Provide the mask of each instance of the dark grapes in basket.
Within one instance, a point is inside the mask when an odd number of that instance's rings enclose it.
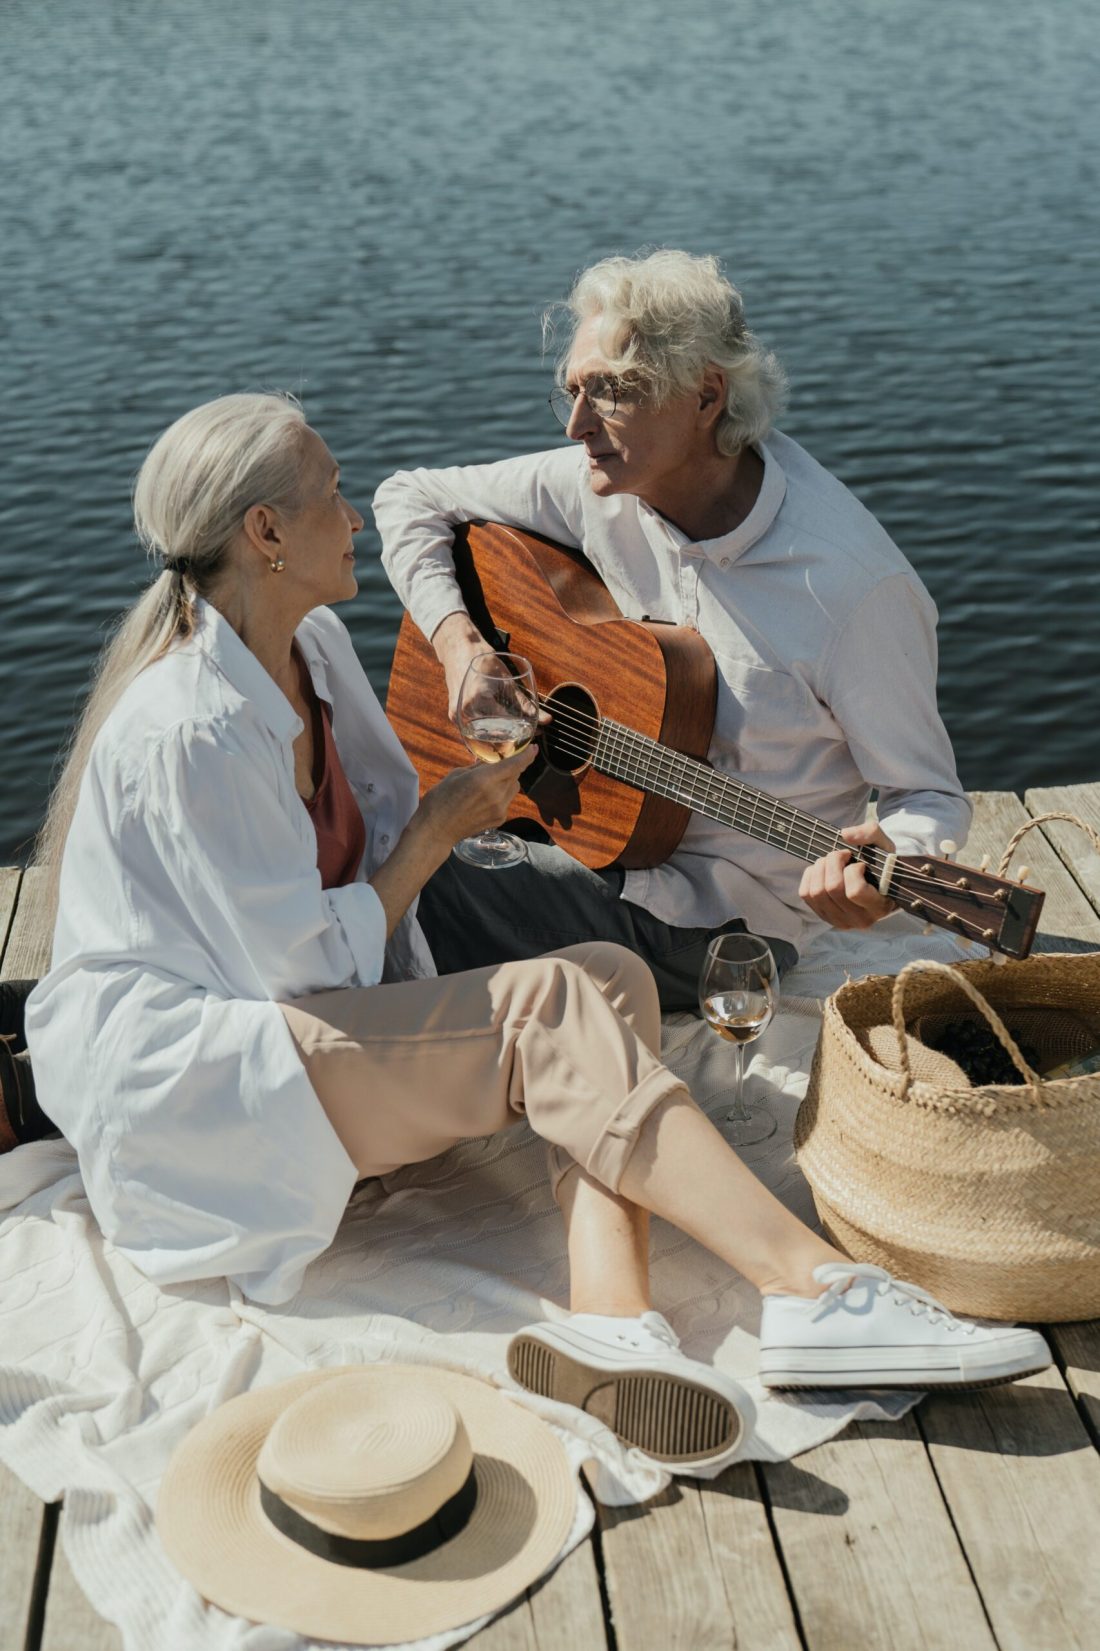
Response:
[[[948,1056],[960,1066],[974,1087],[1021,1084],[1025,1081],[1004,1046],[986,1023],[973,1019],[962,1019],[946,1023],[923,1036],[925,1044]],[[1039,1065],[1040,1056],[1028,1043],[1016,1040],[1024,1060],[1034,1069]]]

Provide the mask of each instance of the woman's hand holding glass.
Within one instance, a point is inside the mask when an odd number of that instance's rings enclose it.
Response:
[[[701,1012],[713,1030],[735,1046],[734,1104],[727,1117],[729,1139],[734,1146],[754,1144],[771,1136],[778,1125],[775,1117],[765,1106],[746,1107],[743,1097],[744,1046],[761,1035],[775,1014],[779,990],[774,958],[765,940],[745,932],[718,936],[709,945],[699,978],[699,1000]]]
[[[428,791],[422,800],[420,809],[435,838],[444,841],[448,851],[463,839],[484,834],[507,818],[519,787],[520,776],[536,756],[536,750],[529,748],[494,765],[480,765],[453,770]]]

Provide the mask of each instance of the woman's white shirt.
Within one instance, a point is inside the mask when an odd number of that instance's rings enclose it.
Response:
[[[343,624],[326,608],[309,614],[296,635],[317,692],[333,706],[333,737],[366,826],[367,848],[357,882],[325,891],[320,884],[315,830],[295,787],[292,742],[303,729],[299,716],[261,664],[214,608],[199,601],[194,635],[140,674],[115,706],[95,742],[64,854],[51,970],[28,1000],[28,1038],[41,1104],[78,1152],[89,1200],[105,1235],[147,1275],[164,1284],[227,1275],[252,1298],[274,1304],[295,1294],[308,1262],[330,1245],[357,1176],[307,1079],[277,1002],[314,992],[436,972],[413,907],[386,943],[384,910],[367,880],[387,857],[418,804],[417,778],[366,679]]]

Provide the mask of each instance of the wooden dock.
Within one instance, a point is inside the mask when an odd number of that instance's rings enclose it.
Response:
[[[599,1510],[595,1534],[546,1581],[470,1642],[481,1651],[943,1651],[1097,1651],[1100,1642],[1100,1321],[1047,1327],[1058,1364],[1049,1372],[1007,1387],[926,1400],[898,1424],[861,1424],[787,1464],[736,1466],[711,1485],[682,1481],[647,1506]],[[0,1467],[0,1651],[122,1651],[119,1631],[93,1613],[76,1586],[57,1539],[58,1506],[45,1506]],[[1018,855],[1047,894],[1041,945],[1056,951],[1100,944],[1100,861],[1082,834],[1065,825],[1032,832]],[[988,851],[995,863],[1010,833],[1029,816],[1069,808],[1100,830],[1099,784],[979,797],[966,859]],[[0,870],[0,978],[41,973],[47,953],[34,874]]]

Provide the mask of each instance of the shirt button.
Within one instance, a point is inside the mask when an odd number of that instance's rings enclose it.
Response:
[[[383,846],[388,845],[390,838],[388,834],[383,834],[380,839],[380,841]]]
[[[720,560],[720,567],[727,568],[730,564],[730,559],[727,557],[722,557]]]
[[[367,793],[373,794],[375,790],[375,786],[373,782],[367,784],[366,789]]]

